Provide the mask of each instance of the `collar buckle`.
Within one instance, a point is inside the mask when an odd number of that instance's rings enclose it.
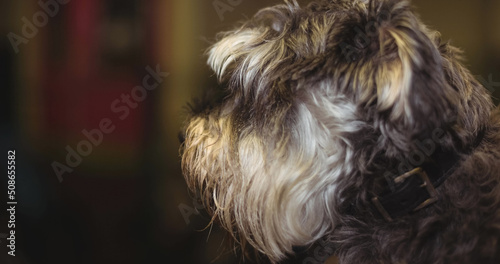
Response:
[[[418,167],[395,178],[393,183],[399,184],[405,181],[410,178],[418,175],[422,181],[422,183],[418,188],[424,188],[427,192],[429,197],[424,201],[411,210],[413,212],[417,211],[425,207],[438,201],[438,194],[435,188],[429,178],[426,172],[420,167]],[[384,218],[385,220],[389,222],[393,221],[393,219],[389,213],[380,201],[379,197],[376,196],[372,198],[372,202],[375,207]]]

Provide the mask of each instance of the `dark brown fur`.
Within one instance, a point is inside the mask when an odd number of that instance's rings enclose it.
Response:
[[[236,36],[245,30],[257,28],[260,37],[251,44],[237,49],[238,55],[219,77],[224,83],[223,98],[206,110],[195,107],[192,118],[206,125],[202,132],[193,128],[187,135],[187,153],[183,157],[183,168],[189,185],[196,191],[202,192],[204,201],[212,213],[218,212],[223,215],[227,229],[244,244],[258,231],[247,231],[248,237],[240,236],[238,228],[250,226],[241,215],[239,226],[234,226],[234,213],[222,206],[217,208],[213,198],[219,185],[231,186],[231,176],[221,182],[218,177],[223,173],[217,165],[237,155],[238,141],[252,131],[267,147],[280,143],[280,137],[290,136],[294,127],[303,125],[298,120],[299,106],[315,107],[311,95],[324,96],[321,84],[328,84],[328,92],[337,95],[354,104],[356,109],[356,122],[360,124],[352,133],[332,134],[344,138],[347,143],[338,151],[352,151],[354,158],[345,160],[354,168],[335,179],[336,193],[330,198],[332,231],[324,237],[342,264],[397,264],[500,263],[500,108],[494,108],[487,90],[479,83],[461,63],[461,52],[447,43],[442,43],[438,32],[429,29],[422,24],[407,1],[389,0],[371,0],[365,5],[346,0],[314,1],[306,9],[283,6],[263,10],[237,30],[226,33],[222,37]],[[371,198],[385,187],[385,172],[404,173],[397,169],[398,164],[419,149],[415,142],[429,139],[438,128],[444,133],[437,147],[460,155],[457,167],[442,185],[437,188],[439,201],[423,209],[388,222],[371,209]],[[226,131],[217,130],[220,120],[231,120],[227,140],[232,140],[229,157],[217,152],[213,161],[202,156],[217,140],[206,146],[190,144],[203,136],[214,134],[220,140]],[[396,82],[397,92],[408,89],[386,108],[380,93],[386,83]],[[333,124],[326,110],[314,109],[314,119],[323,124]],[[257,72],[246,63],[248,54],[256,54],[263,59],[255,64],[263,66]],[[279,48],[269,54],[249,53],[274,44]],[[411,76],[410,83],[397,82],[400,75]],[[245,204],[247,197],[240,196],[239,204]],[[297,245],[313,250],[315,245]],[[274,255],[274,262],[282,257],[279,252]],[[266,250],[265,243],[261,243],[261,253]],[[199,176],[211,169],[215,172]],[[404,111],[398,110],[398,106],[404,106]],[[308,146],[297,146],[299,150]],[[325,52],[317,54],[324,47]],[[290,253],[290,247],[283,252]]]

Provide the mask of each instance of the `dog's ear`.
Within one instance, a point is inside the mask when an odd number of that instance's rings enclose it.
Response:
[[[237,29],[232,31],[221,33],[218,37],[220,40],[208,49],[208,53],[209,57],[208,62],[209,66],[213,69],[220,81],[233,81],[231,87],[248,88],[255,84],[252,82],[260,80],[263,83],[257,83],[258,87],[271,78],[280,75],[275,73],[280,67],[278,58],[284,58],[290,56],[286,54],[285,43],[283,38],[293,25],[294,13],[301,11],[296,0],[289,0],[284,4],[262,9],[250,20]]]
[[[423,135],[435,128],[442,127],[453,119],[454,110],[457,104],[458,94],[448,82],[443,67],[442,57],[430,31],[416,17],[407,1],[379,0],[369,2],[368,12],[360,20],[358,34],[351,43],[357,53],[352,53],[348,63],[355,65],[365,80],[359,84],[358,94],[367,107],[375,107],[375,122],[383,132],[393,131],[409,139],[416,135]]]

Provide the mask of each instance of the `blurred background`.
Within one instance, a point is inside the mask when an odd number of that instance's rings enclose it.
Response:
[[[206,227],[210,219],[197,213],[198,203],[189,195],[181,174],[177,134],[182,124],[185,104],[207,87],[216,85],[215,79],[205,63],[204,51],[214,39],[217,32],[231,29],[235,22],[252,16],[258,9],[282,1],[244,0],[1,0],[0,5],[0,67],[1,107],[0,141],[5,161],[9,149],[16,150],[16,257],[7,256],[6,240],[8,216],[5,209],[7,200],[7,176],[1,181],[0,242],[0,263],[238,263],[240,259],[231,251],[224,233],[216,227]],[[499,98],[500,90],[500,1],[496,0],[413,0],[425,23],[441,32],[444,40],[451,39],[453,44],[464,49],[469,69]],[[151,90],[138,89],[145,79]]]

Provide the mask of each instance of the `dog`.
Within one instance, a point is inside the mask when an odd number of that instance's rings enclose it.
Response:
[[[211,98],[191,107],[182,134],[181,156],[183,173],[190,190],[197,194],[215,223],[222,225],[242,248],[251,248],[266,256],[271,263],[277,263],[305,251],[310,257],[303,262],[313,264],[315,244],[329,245],[327,252],[338,257],[340,263],[352,264],[395,263],[500,263],[500,109],[494,106],[488,92],[462,64],[462,52],[440,38],[440,34],[422,23],[407,0],[343,0],[315,1],[302,8],[295,0],[261,10],[253,17],[234,30],[219,34],[217,42],[207,50],[209,64],[221,84]]]

